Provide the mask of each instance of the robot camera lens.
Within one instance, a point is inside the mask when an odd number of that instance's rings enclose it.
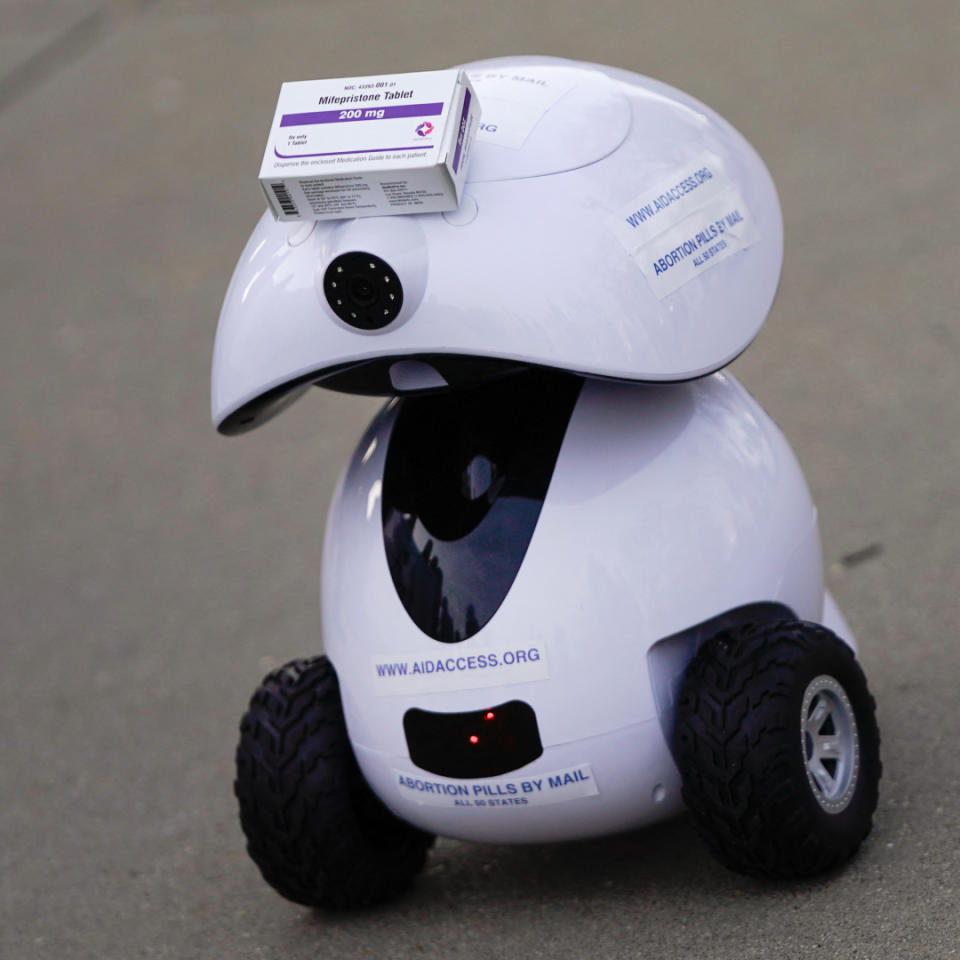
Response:
[[[377,288],[369,279],[359,276],[354,276],[350,282],[349,287],[349,293],[355,304],[362,307],[368,307],[374,305],[379,298]]]
[[[324,274],[323,287],[326,300],[336,315],[348,325],[361,330],[377,330],[387,326],[399,315],[403,301],[403,292],[399,277],[390,265],[375,255],[364,252],[351,252],[340,255],[329,264]]]

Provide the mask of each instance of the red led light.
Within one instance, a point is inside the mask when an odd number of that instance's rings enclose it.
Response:
[[[489,721],[494,719],[495,715],[493,711],[488,711],[485,715],[485,720]]]
[[[471,735],[469,738],[469,742],[472,744],[477,744],[479,741],[479,737],[475,735]]]

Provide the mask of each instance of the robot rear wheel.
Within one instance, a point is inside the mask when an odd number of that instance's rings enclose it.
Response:
[[[748,875],[777,880],[810,877],[835,868],[852,856],[871,829],[881,771],[874,701],[851,649],[828,629],[812,623],[785,621],[726,630],[705,643],[687,669],[679,703],[675,736],[675,757],[683,779],[683,797],[712,853],[727,867]]]
[[[267,882],[284,897],[305,906],[352,907],[383,901],[401,893],[422,868],[434,837],[395,818],[371,791],[357,765],[346,731],[336,673],[327,657],[294,661],[270,673],[254,694],[241,724],[241,736],[236,755],[237,774],[235,788],[248,851]]]

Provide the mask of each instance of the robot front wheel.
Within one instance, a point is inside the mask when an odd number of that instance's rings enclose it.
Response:
[[[359,770],[347,735],[336,674],[327,657],[295,660],[269,674],[258,688],[241,723],[241,736],[236,756],[237,775],[235,789],[248,851],[267,883],[289,900],[308,906],[351,907],[387,900],[403,891],[422,868],[434,837],[395,818],[372,792]]]
[[[682,776],[683,796],[701,834],[717,859],[736,871],[767,879],[782,880],[810,877],[835,868],[852,856],[869,832],[877,800],[881,767],[874,701],[851,649],[826,628],[807,622],[787,621],[742,627],[720,633],[702,647],[686,671],[678,708],[673,752]]]

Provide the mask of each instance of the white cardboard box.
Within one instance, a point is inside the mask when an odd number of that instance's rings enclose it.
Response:
[[[272,213],[280,220],[314,220],[453,210],[458,207],[472,142],[480,116],[479,104],[465,72],[454,69],[396,75],[289,82],[283,84],[260,171],[260,182]]]

